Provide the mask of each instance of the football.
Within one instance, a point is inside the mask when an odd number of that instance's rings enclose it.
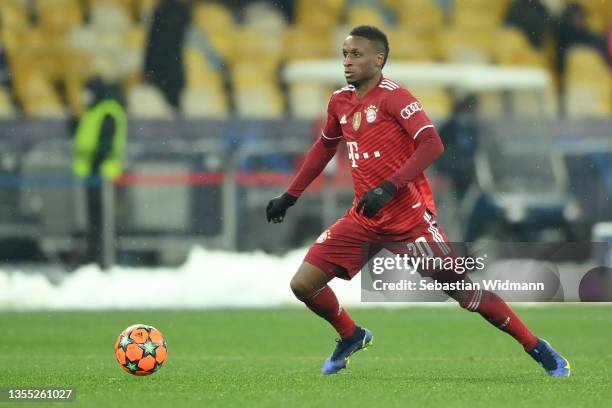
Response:
[[[167,356],[167,345],[163,335],[159,330],[152,326],[141,324],[137,324],[129,327],[122,331],[118,337],[115,344],[115,352],[116,358],[122,369],[131,374],[139,376],[144,376],[152,374],[159,370],[166,360]]]

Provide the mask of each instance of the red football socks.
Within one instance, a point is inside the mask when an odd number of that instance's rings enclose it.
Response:
[[[329,322],[343,339],[351,337],[356,328],[355,323],[346,311],[341,307],[335,294],[327,284],[326,286],[305,302],[306,306],[315,313]]]
[[[516,339],[523,347],[527,351],[533,350],[537,343],[537,339],[528,328],[513,311],[507,303],[495,293],[484,290],[472,291],[472,296],[467,297],[471,300],[461,305],[471,311],[477,312],[482,316],[490,323],[499,329],[506,332]]]

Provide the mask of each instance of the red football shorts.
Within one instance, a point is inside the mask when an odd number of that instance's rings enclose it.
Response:
[[[358,273],[368,260],[364,253],[369,244],[406,243],[413,243],[417,241],[424,241],[438,245],[430,245],[431,248],[450,247],[446,234],[437,224],[433,216],[426,210],[420,223],[402,235],[381,235],[364,228],[348,215],[344,216],[319,236],[309,249],[303,260],[321,269],[328,275],[348,280],[352,279]],[[454,281],[461,277],[453,273],[442,281]],[[449,253],[444,256],[455,256],[451,248]]]

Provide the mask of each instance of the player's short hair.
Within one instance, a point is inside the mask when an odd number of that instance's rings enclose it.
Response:
[[[384,54],[384,58],[382,68],[386,63],[389,53],[389,45],[387,37],[385,33],[376,27],[372,26],[362,25],[354,28],[350,31],[349,35],[362,37],[366,38],[371,41],[377,43],[380,49]]]

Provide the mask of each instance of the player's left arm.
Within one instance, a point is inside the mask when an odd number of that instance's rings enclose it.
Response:
[[[392,92],[388,102],[388,109],[390,114],[393,115],[402,128],[406,131],[408,137],[413,139],[415,146],[415,151],[388,181],[390,181],[398,189],[402,188],[424,171],[434,162],[439,158],[444,151],[444,147],[441,139],[437,131],[429,118],[425,112],[420,102],[405,89],[401,88]]]
[[[363,215],[369,218],[374,217],[382,207],[390,201],[399,189],[405,186],[431,165],[443,153],[444,149],[440,136],[424,111],[422,105],[406,90],[401,88],[392,92],[387,102],[387,110],[414,141],[415,145],[415,150],[405,163],[388,179],[375,188],[366,192],[357,206],[357,213],[363,208]]]

